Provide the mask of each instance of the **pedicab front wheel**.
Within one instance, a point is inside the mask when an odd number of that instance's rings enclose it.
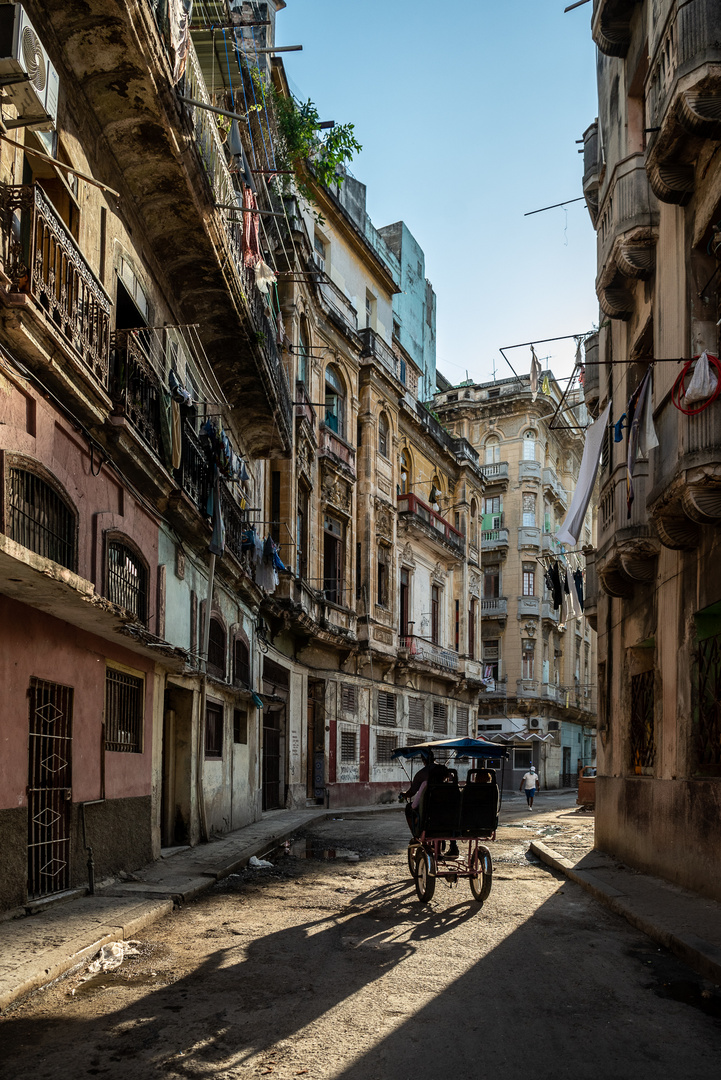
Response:
[[[435,871],[435,861],[432,854],[419,846],[416,857],[414,877],[415,886],[418,897],[422,904],[430,901],[434,894],[436,882]]]

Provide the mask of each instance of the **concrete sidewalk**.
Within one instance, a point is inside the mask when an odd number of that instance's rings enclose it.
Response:
[[[264,814],[262,820],[211,842],[177,852],[145,867],[134,875],[138,880],[119,882],[98,889],[94,896],[74,896],[65,902],[50,904],[38,913],[0,923],[0,1010],[89,960],[105,943],[134,937],[146,926],[172,911],[175,904],[186,902],[211,889],[216,882],[246,865],[252,856],[264,853],[297,832],[326,817],[346,817],[352,814],[399,811],[402,807],[395,805],[335,809],[313,808],[294,811],[279,810]]]
[[[626,918],[632,925],[669,950],[701,975],[721,985],[721,904],[685,890],[666,881],[640,873],[618,862],[615,858],[593,849],[570,860],[540,840],[533,840],[529,849],[545,863],[577,883],[613,912]]]

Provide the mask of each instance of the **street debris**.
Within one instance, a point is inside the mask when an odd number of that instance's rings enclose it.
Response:
[[[248,865],[255,869],[259,869],[272,868],[274,864],[266,860],[260,859],[255,856],[252,856],[249,861]]]
[[[96,957],[88,966],[84,974],[70,992],[74,996],[77,988],[97,974],[113,971],[120,967],[126,957],[139,956],[141,951],[136,947],[142,944],[137,940],[130,939],[126,941],[113,942],[103,945]]]

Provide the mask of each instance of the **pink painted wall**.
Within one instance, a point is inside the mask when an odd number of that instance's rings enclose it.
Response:
[[[80,576],[93,582],[99,595],[104,593],[104,534],[108,529],[120,532],[131,539],[142,552],[149,569],[148,594],[149,630],[156,632],[156,612],[158,545],[158,521],[129,491],[119,476],[105,465],[96,477],[92,474],[90,452],[86,441],[55,407],[36,394],[29,384],[0,372],[0,451],[18,454],[45,467],[61,485],[78,514],[78,563],[75,569]],[[97,457],[92,464],[98,469]]]
[[[72,784],[73,802],[97,799],[101,793],[101,723],[104,709],[106,660],[114,661],[146,675],[144,753],[105,752],[105,794],[108,799],[149,795],[151,791],[152,712],[154,675],[152,661],[27,606],[0,595],[0,686],[2,690],[0,705],[0,810],[26,806],[26,787],[28,780],[28,689],[31,676],[74,687]]]

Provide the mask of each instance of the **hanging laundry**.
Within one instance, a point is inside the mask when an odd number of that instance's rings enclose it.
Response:
[[[559,571],[558,563],[554,561],[549,566],[545,576],[545,581],[551,593],[554,610],[558,610],[562,606],[563,593]]]
[[[639,442],[642,417],[645,421],[644,415],[651,374],[651,369],[649,368],[629,401],[628,412],[631,419],[628,442],[626,487],[627,495],[627,517],[630,518],[635,495],[633,483],[633,476],[639,451]]]
[[[209,552],[217,557],[222,557],[225,549],[225,527],[222,514],[220,479],[220,473],[216,466],[214,473],[213,496],[213,510],[212,514],[213,524],[213,530],[209,547]]]
[[[626,420],[627,414],[624,412],[620,419],[613,425],[614,429],[614,442],[619,443],[623,441],[622,429],[624,428],[624,421]]]
[[[244,265],[249,268],[254,268],[262,261],[261,257],[259,239],[259,215],[257,211],[257,201],[254,191],[249,187],[245,187],[243,193],[243,253]]]
[[[168,383],[173,400],[185,406],[191,407],[193,403],[192,397],[188,390],[184,387],[176,371],[171,368],[168,378]]]
[[[190,42],[190,25],[192,13],[193,0],[168,0],[168,11],[171,45],[174,54],[173,83],[177,84],[182,78],[185,71]]]
[[[163,462],[167,467],[173,468],[173,446],[172,423],[172,400],[170,394],[162,387],[159,405],[160,417],[160,437],[162,456]]]
[[[276,284],[276,275],[270,266],[261,259],[255,266],[255,279],[258,290],[264,295],[268,295],[271,285]]]
[[[283,320],[281,311],[279,309],[276,313],[276,342],[278,346],[282,348],[284,344],[285,334]]]
[[[545,375],[543,379],[542,385],[541,389],[543,394],[550,397],[550,385],[548,375]]]
[[[600,460],[603,440],[610,414],[611,402],[585,432],[585,444],[576,486],[569,509],[556,538],[559,542],[575,546],[582,529],[587,509],[593,490]]]
[[[569,606],[573,617],[580,618],[582,614],[582,608],[580,604],[570,566],[566,567],[566,589],[568,593]]]
[[[537,357],[533,346],[531,346],[531,352],[530,387],[532,395],[532,402],[536,400],[539,388],[539,380],[541,375],[542,369]]]
[[[653,418],[653,368],[649,369],[649,382],[646,394],[644,413],[641,423],[641,427],[643,432],[643,456],[648,457],[650,450],[659,446],[659,442],[655,428]]]
[[[583,576],[583,571],[578,567],[573,574],[573,580],[581,611],[582,613],[584,610],[584,599]]]
[[[288,571],[287,567],[283,563],[279,555],[279,550],[277,545],[273,544],[273,560],[274,568],[279,572],[287,573]]]
[[[718,377],[709,364],[708,354],[705,349],[695,364],[692,377],[684,396],[684,405],[707,401],[718,387]]]
[[[171,436],[172,440],[171,461],[173,469],[179,469],[182,457],[182,423],[179,402],[173,397],[171,400]]]

